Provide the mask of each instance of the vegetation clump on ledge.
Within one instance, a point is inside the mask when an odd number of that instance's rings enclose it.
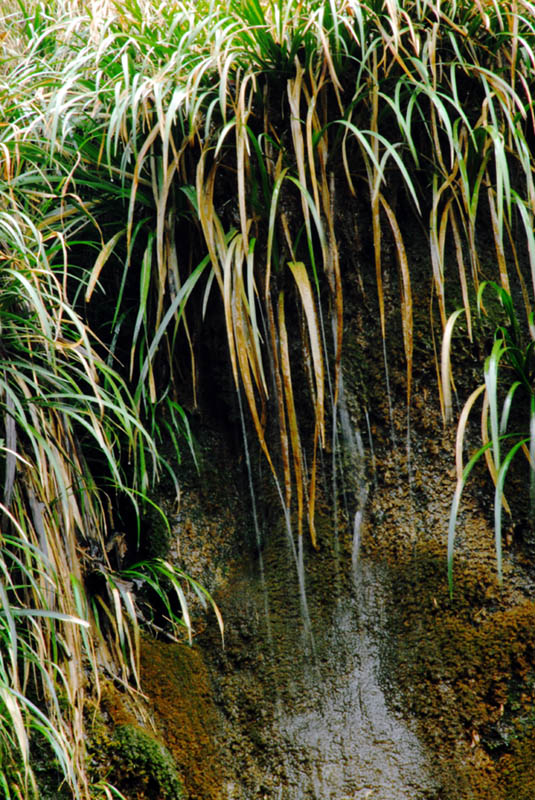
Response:
[[[0,750],[8,754],[0,766],[0,785],[9,799],[36,794],[30,743],[36,729],[45,736],[74,797],[113,796],[111,785],[90,786],[85,755],[83,712],[88,666],[95,682],[102,664],[124,683],[138,679],[140,614],[133,587],[141,580],[157,593],[175,627],[188,620],[186,584],[204,598],[201,588],[164,560],[136,565],[141,519],[159,473],[175,474],[159,452],[170,441],[177,452],[193,443],[185,407],[203,403],[203,332],[221,318],[232,379],[285,506],[316,545],[315,502],[320,450],[336,440],[344,325],[343,286],[348,276],[338,228],[344,196],[355,200],[362,212],[350,225],[357,246],[361,229],[371,229],[377,308],[383,340],[389,337],[383,285],[384,250],[394,247],[399,273],[399,309],[410,407],[413,357],[413,274],[405,242],[407,220],[421,222],[428,241],[433,310],[445,333],[439,392],[445,420],[452,418],[450,351],[454,323],[459,317],[472,338],[476,313],[485,313],[483,281],[493,281],[506,314],[485,371],[482,450],[496,484],[496,550],[501,555],[500,524],[504,482],[514,455],[534,456],[532,366],[535,229],[534,143],[535,5],[527,0],[441,2],[437,0],[245,0],[169,2],[96,0],[4,1],[0,15],[0,406],[2,414],[2,536],[0,540]],[[463,466],[463,435],[475,394],[461,416],[457,463],[458,481],[450,529],[451,563],[458,498],[469,474]],[[133,531],[122,532],[124,497],[135,509]],[[299,415],[296,384],[308,387],[306,412]],[[520,418],[511,432],[509,409],[519,398]],[[477,233],[491,231],[490,250]]]

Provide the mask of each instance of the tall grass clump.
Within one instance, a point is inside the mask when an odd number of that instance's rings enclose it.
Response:
[[[474,467],[484,457],[495,487],[494,513],[495,544],[498,580],[503,581],[502,533],[502,518],[504,510],[511,515],[511,509],[505,494],[506,480],[513,462],[517,463],[523,455],[528,469],[529,499],[530,509],[534,508],[535,496],[535,395],[533,381],[535,373],[534,352],[535,340],[527,329],[522,329],[513,300],[506,290],[491,281],[480,284],[477,301],[480,314],[484,308],[484,294],[493,294],[499,302],[498,312],[489,313],[495,326],[492,348],[484,363],[484,382],[473,391],[466,402],[461,413],[457,433],[456,458],[457,483],[450,514],[448,544],[448,571],[450,594],[453,590],[453,554],[456,528],[461,496]],[[483,397],[481,416],[481,430],[482,446],[472,454],[466,465],[463,464],[463,445],[469,419],[477,399]],[[448,325],[452,330],[458,311],[450,317]],[[446,345],[445,358],[449,357]]]
[[[348,269],[340,244],[340,207],[347,196],[360,216],[354,224],[369,227],[382,340],[389,334],[383,277],[386,251],[393,245],[399,273],[399,311],[407,371],[407,405],[412,392],[414,271],[406,241],[406,220],[419,220],[427,237],[434,309],[450,344],[454,313],[462,315],[470,338],[484,281],[494,281],[501,298],[514,297],[522,335],[534,339],[535,243],[534,126],[535,5],[527,0],[438,2],[434,0],[241,0],[159,3],[144,0],[73,2],[3,4],[0,92],[2,331],[4,504],[10,535],[5,548],[23,561],[16,570],[6,567],[5,654],[13,652],[13,633],[24,622],[29,664],[38,645],[33,633],[46,626],[59,658],[80,647],[92,659],[82,585],[94,543],[107,533],[107,502],[102,485],[145,494],[157,459],[154,442],[173,441],[189,428],[182,400],[196,407],[204,363],[198,349],[208,322],[222,320],[231,378],[286,508],[316,544],[315,504],[320,452],[336,434],[344,323],[343,283]],[[12,656],[5,655],[6,748],[18,748],[21,780],[27,780],[29,711]],[[487,451],[499,484],[503,466],[495,411],[503,365],[519,347],[500,336],[487,385],[492,430]],[[70,707],[79,727],[50,711],[57,736],[68,726],[76,775],[83,775],[82,723],[73,692]],[[127,665],[136,649],[135,638],[115,621],[111,637]],[[449,360],[445,355],[439,392],[445,419],[453,417]],[[131,610],[129,588],[105,574],[110,597]],[[48,693],[65,679],[60,671],[50,675]]]
[[[141,450],[150,454],[156,465],[154,446],[140,424],[123,382],[97,355],[91,335],[64,295],[61,277],[50,261],[63,246],[61,239],[47,241],[28,214],[14,203],[8,190],[2,196],[6,206],[0,213],[2,240],[0,271],[0,318],[2,341],[0,348],[0,398],[3,425],[2,454],[3,493],[0,550],[0,702],[2,706],[2,736],[7,752],[18,754],[11,765],[9,759],[2,760],[1,780],[23,796],[32,786],[30,765],[32,740],[43,736],[74,794],[81,797],[87,790],[85,783],[83,710],[85,686],[83,663],[91,663],[96,674],[95,650],[87,631],[89,619],[83,587],[87,562],[104,548],[107,525],[105,495],[98,491],[88,461],[99,457],[111,491],[133,491],[146,483],[146,476],[134,467],[132,484],[128,484],[120,460],[122,450],[129,447],[134,465]]]
[[[97,774],[93,776],[85,755],[87,695],[98,696],[101,670],[126,686],[138,686],[139,626],[147,620],[137,603],[134,587],[150,586],[168,612],[175,638],[182,626],[192,638],[186,591],[188,585],[206,604],[207,594],[183,572],[162,561],[139,562],[121,570],[107,557],[118,521],[114,505],[124,497],[130,502],[138,519],[164,463],[154,438],[140,418],[151,421],[146,408],[142,411],[114,357],[113,334],[105,341],[93,332],[81,298],[91,283],[73,253],[99,256],[102,232],[87,192],[100,191],[89,182],[90,164],[81,195],[72,179],[81,161],[71,137],[55,150],[48,136],[55,122],[49,100],[60,87],[61,74],[92,21],[79,15],[78,4],[17,4],[3,8],[3,54],[0,72],[0,403],[1,414],[0,477],[2,482],[0,552],[0,790],[6,798],[40,797],[41,788],[35,777],[35,767],[49,772],[58,795],[80,798],[120,796]],[[184,423],[179,405],[168,401],[173,437]],[[125,191],[120,187],[101,198],[108,210]],[[97,594],[87,594],[97,575],[101,577]]]
[[[47,96],[48,157],[69,163],[69,177],[102,232],[93,268],[82,275],[86,301],[113,279],[117,284],[113,321],[129,331],[130,376],[139,408],[171,399],[156,383],[162,360],[172,385],[177,365],[177,342],[188,350],[196,404],[195,341],[202,337],[202,318],[220,296],[232,375],[287,509],[294,503],[299,531],[306,523],[315,544],[314,510],[319,453],[332,426],[327,409],[337,409],[342,348],[344,267],[339,250],[339,195],[354,196],[362,209],[362,224],[371,226],[379,314],[383,339],[389,334],[383,286],[385,242],[392,241],[399,270],[399,308],[407,370],[407,400],[410,404],[413,351],[413,273],[405,241],[406,216],[419,219],[427,233],[435,307],[444,330],[452,309],[450,296],[460,296],[469,337],[480,282],[484,277],[520,294],[524,319],[530,330],[535,274],[533,151],[534,6],[529,2],[355,2],[230,0],[224,3],[166,5],[133,2],[108,7],[108,16],[91,20],[92,39],[76,44],[58,72],[58,88]],[[309,388],[311,431],[297,417],[295,391],[304,382]],[[140,283],[135,310],[128,306],[125,290],[134,272]],[[445,419],[452,415],[448,377],[438,386]],[[288,314],[300,317],[300,357],[288,329]],[[493,265],[476,235],[479,227],[490,233]],[[121,263],[121,276],[111,277],[110,253]],[[525,254],[530,267],[526,274],[521,267]]]

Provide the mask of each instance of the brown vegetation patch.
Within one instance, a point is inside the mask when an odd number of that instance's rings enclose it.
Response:
[[[146,639],[143,643],[141,657],[141,679],[143,691],[147,694],[160,732],[182,775],[190,800],[218,800],[221,796],[221,772],[216,742],[219,724],[208,676],[201,654],[197,648],[165,643]]]
[[[394,598],[404,598],[393,610],[398,643],[392,665],[396,683],[401,690],[403,709],[419,721],[421,735],[434,753],[444,798],[467,797],[483,800],[509,800],[532,797],[533,771],[530,762],[534,758],[535,698],[535,603],[529,600],[510,606],[511,598],[472,566],[457,578],[453,600],[449,597],[445,580],[443,557],[430,552],[419,551],[413,564],[405,564],[394,573]]]

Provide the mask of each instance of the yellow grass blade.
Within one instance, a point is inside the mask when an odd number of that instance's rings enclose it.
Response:
[[[495,193],[490,186],[487,192],[488,196],[491,220],[497,260],[499,268],[501,285],[504,290],[509,294],[511,294],[503,241],[503,230],[498,221],[498,215],[495,202]]]
[[[236,136],[237,175],[238,187],[238,200],[241,230],[244,244],[244,250],[248,251],[248,229],[249,225],[247,217],[246,204],[246,196],[247,148],[247,121],[251,111],[254,93],[254,76],[249,74],[244,79],[240,87],[237,111]],[[250,81],[253,85],[250,92],[248,101],[246,101],[246,91]]]
[[[433,200],[430,215],[430,242],[431,256],[435,288],[437,295],[442,326],[444,328],[446,324],[445,300],[444,291],[444,262],[443,239],[439,234],[438,227],[438,208],[442,194],[447,187],[449,182],[445,183],[437,190],[437,176],[433,175]]]
[[[466,402],[462,410],[457,427],[456,446],[456,472],[458,485],[463,485],[463,445],[467,422],[471,411],[474,404],[477,399],[485,389],[485,384],[482,384],[473,391]]]
[[[109,258],[116,244],[125,233],[125,231],[121,230],[114,235],[104,246],[99,253],[92,270],[87,283],[85,298],[85,302],[89,302],[99,278],[101,272]]]
[[[328,267],[332,270],[334,277],[334,282],[333,293],[336,312],[335,349],[334,397],[333,404],[337,406],[339,389],[341,369],[342,348],[343,334],[343,292],[339,254],[336,238],[334,224],[335,219],[334,200],[335,194],[334,173],[331,173],[329,195],[330,203],[328,211],[324,209],[328,224],[329,242],[329,252],[330,258]]]
[[[273,375],[275,383],[278,416],[285,489],[285,499],[286,507],[289,507],[291,492],[290,448],[288,437],[284,404],[284,397],[279,356],[278,335],[271,293],[271,274],[273,241],[278,203],[281,187],[288,170],[284,167],[277,176],[272,193],[268,231],[264,296],[271,353],[273,360]]]
[[[247,344],[246,327],[243,317],[243,309],[235,306],[234,311],[234,331],[235,345],[239,369],[239,373],[248,404],[259,443],[272,471],[275,477],[276,473],[265,438],[265,432],[258,412],[253,382],[251,375],[250,364],[250,351]]]
[[[303,191],[300,191],[303,215],[307,232],[310,239],[310,220],[309,209],[305,195],[307,187],[306,173],[305,148],[302,130],[301,127],[300,106],[302,87],[302,82],[304,71],[299,62],[296,63],[296,77],[287,81],[287,93],[291,114],[291,130],[298,175],[298,179]]]
[[[160,126],[158,122],[150,132],[140,150],[136,161],[130,194],[130,197],[127,220],[127,241],[129,247],[131,239],[135,205],[138,187],[140,180],[140,174],[145,160],[153,144],[160,133]]]
[[[488,435],[488,423],[489,401],[488,392],[485,392],[481,419],[481,437],[483,446],[488,445],[490,441]],[[489,447],[485,450],[485,458],[488,470],[495,486],[496,487],[498,479],[498,474],[495,462],[493,456],[493,448]],[[502,493],[502,503],[506,512],[510,514],[510,507],[504,495]]]
[[[443,404],[443,414],[445,423],[450,422],[452,417],[452,399],[451,390],[453,379],[452,380],[450,355],[451,347],[451,340],[455,323],[457,319],[463,310],[458,308],[449,318],[444,330],[441,355],[441,380]]]
[[[457,260],[466,319],[467,325],[467,329],[470,341],[472,341],[472,323],[467,281],[464,260],[462,243],[459,229],[455,214],[450,201],[447,206],[453,234],[454,238],[456,255]]]
[[[325,433],[324,428],[324,365],[320,334],[312,289],[304,262],[294,262],[288,264],[295,280],[301,299],[306,318],[315,378],[315,399],[314,404],[316,421],[318,426],[318,432],[323,446]]]
[[[316,422],[314,437],[314,447],[311,474],[309,485],[308,510],[308,517],[309,531],[312,544],[315,549],[319,549],[317,541],[317,535],[315,527],[315,507],[317,476],[317,447],[320,434],[318,423]]]
[[[410,404],[412,379],[413,345],[413,329],[412,314],[413,308],[409,265],[401,231],[397,222],[394,212],[381,193],[379,193],[379,198],[388,218],[394,238],[400,271],[402,278],[401,305],[402,324],[405,355],[407,363],[407,403]]]
[[[298,532],[302,535],[303,513],[303,497],[304,481],[302,455],[292,386],[290,362],[287,331],[285,322],[284,301],[284,292],[279,295],[278,313],[281,366],[285,397],[285,403],[291,442],[297,495],[298,521]]]
[[[233,273],[235,252],[241,241],[241,235],[238,234],[229,242],[223,265],[223,301],[228,344],[233,375],[236,388],[238,389],[239,385],[239,373],[236,352],[236,346],[234,334],[234,306],[233,297],[234,293],[233,280]]]

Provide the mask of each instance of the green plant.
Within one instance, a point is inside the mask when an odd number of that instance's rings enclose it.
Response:
[[[484,368],[484,382],[472,392],[463,409],[458,424],[456,453],[457,467],[457,484],[450,515],[448,541],[448,578],[451,592],[453,588],[453,551],[458,512],[461,495],[474,467],[484,456],[495,487],[494,512],[495,543],[498,577],[502,582],[502,510],[510,511],[504,492],[507,475],[516,454],[523,454],[527,460],[531,500],[533,504],[535,480],[535,438],[535,394],[533,383],[535,372],[534,346],[535,342],[531,328],[528,344],[525,343],[512,298],[501,286],[491,282],[483,282],[478,293],[478,310],[484,310],[483,299],[487,288],[495,294],[503,310],[505,321],[496,325],[491,353],[486,358]],[[483,394],[481,420],[482,446],[474,453],[463,468],[463,446],[467,424],[475,402]],[[445,388],[449,385],[448,363],[450,341],[446,342],[444,363],[447,367],[443,377]],[[457,315],[450,317],[450,334]]]
[[[117,4],[108,18],[80,16],[76,27],[90,31],[85,39],[63,22],[53,28],[57,46],[44,64],[32,53],[16,86],[23,114],[23,137],[6,137],[6,146],[26,155],[25,202],[42,197],[41,185],[48,184],[47,208],[37,210],[45,227],[95,248],[94,266],[78,268],[79,295],[89,302],[110,295],[105,340],[121,358],[127,357],[136,405],[149,421],[156,403],[177,402],[177,342],[186,345],[196,401],[195,342],[204,316],[220,291],[233,380],[245,399],[256,435],[288,508],[295,495],[299,531],[306,517],[313,541],[318,454],[329,433],[328,408],[337,406],[342,348],[343,312],[342,275],[337,234],[337,189],[365,199],[372,228],[379,315],[384,339],[388,326],[383,287],[383,229],[393,238],[400,274],[400,309],[407,369],[407,397],[410,402],[413,352],[411,271],[392,187],[428,227],[433,282],[442,326],[447,323],[448,240],[452,240],[468,326],[471,332],[470,292],[478,290],[480,267],[474,226],[486,217],[493,234],[501,285],[509,291],[508,248],[516,260],[515,225],[523,232],[534,270],[533,204],[535,195],[530,143],[533,129],[531,84],[535,35],[530,2],[492,3],[375,2],[269,2],[237,0],[163,7],[145,1]],[[312,436],[305,437],[295,409],[294,388],[299,368],[286,345],[288,308],[303,319],[301,345],[314,421]],[[267,438],[270,409],[281,441],[277,456]],[[333,327],[324,323],[323,297],[328,296]],[[165,363],[169,385],[159,387],[157,375]],[[33,99],[36,80],[44,89],[37,102]]]
[[[178,775],[171,755],[164,746],[142,730],[132,725],[120,725],[115,729],[109,748],[110,758],[119,778],[119,783],[123,785],[133,784],[135,791],[148,791],[161,800],[178,800],[185,796],[182,783]]]
[[[64,26],[49,15],[56,10],[35,5],[30,15],[21,3],[21,13],[9,17],[9,32],[27,36],[26,49],[12,72],[2,64],[0,83],[1,126],[0,231],[0,407],[3,435],[0,445],[0,466],[3,483],[0,564],[0,745],[5,756],[0,763],[0,782],[9,797],[24,798],[40,794],[32,768],[34,739],[41,737],[72,797],[87,798],[93,791],[87,775],[83,713],[88,668],[97,686],[102,652],[94,637],[93,622],[85,589],[85,579],[95,558],[105,561],[107,532],[113,521],[108,496],[126,495],[138,513],[163,464],[155,443],[140,419],[139,409],[123,376],[81,315],[77,300],[80,281],[68,258],[92,216],[81,198],[69,190],[67,161],[48,158],[42,145],[42,116],[29,122],[20,100],[32,81],[36,90],[35,110],[46,101],[46,87],[55,59],[62,62],[74,22]],[[123,654],[119,649],[107,668],[121,672]],[[107,795],[113,790],[102,783],[97,790]]]
[[[89,625],[83,594],[83,561],[80,557],[80,544],[99,545],[107,526],[101,497],[87,463],[88,456],[98,450],[108,471],[108,482],[121,490],[129,491],[120,462],[121,447],[128,446],[135,461],[140,450],[151,452],[156,465],[157,459],[153,446],[138,420],[122,381],[96,354],[89,331],[65,299],[62,286],[50,264],[50,248],[32,221],[15,206],[10,213],[0,212],[3,241],[0,270],[0,316],[3,336],[0,351],[0,400],[6,437],[1,450],[4,487],[2,510],[4,524],[0,547],[0,653],[4,735],[19,752],[27,791],[31,788],[30,737],[33,728],[46,738],[76,798],[84,793],[83,735],[80,719],[84,696],[82,664],[87,659],[96,672],[96,657],[86,630]],[[70,697],[67,711],[59,705],[57,692],[61,689]],[[146,486],[146,478],[138,474],[134,481]],[[79,668],[68,667],[69,660]]]
[[[96,595],[92,602],[95,620],[101,636],[104,630],[103,619],[111,626],[113,633],[113,642],[117,655],[116,659],[123,669],[123,679],[127,685],[132,678],[139,687],[140,626],[159,634],[173,641],[182,641],[185,632],[191,645],[193,630],[186,591],[191,590],[204,609],[212,608],[218,621],[222,639],[224,635],[224,625],[220,611],[208,592],[188,574],[161,558],[156,558],[139,562],[119,572],[115,572],[101,565],[98,571],[104,580],[106,590],[105,595]],[[157,618],[156,603],[161,607],[161,620]]]

